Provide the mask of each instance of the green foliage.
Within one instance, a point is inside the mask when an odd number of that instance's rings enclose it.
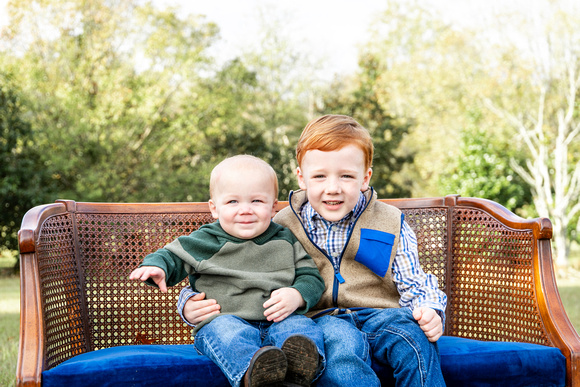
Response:
[[[580,333],[580,283],[577,279],[565,281],[560,279],[558,289],[566,312],[569,318],[577,332]]]
[[[231,61],[219,69],[207,51],[217,39],[218,28],[200,17],[183,17],[174,9],[160,9],[137,0],[116,0],[108,2],[71,0],[41,2],[25,1],[9,3],[8,9],[11,19],[10,31],[1,38],[9,50],[0,53],[0,70],[12,72],[27,99],[27,112],[42,170],[50,170],[55,184],[48,191],[48,202],[60,197],[83,201],[207,201],[208,178],[210,169],[225,157],[240,153],[254,154],[273,164],[280,176],[281,198],[286,199],[290,188],[295,186],[291,136],[295,135],[306,121],[304,106],[293,90],[284,89],[288,85],[303,85],[284,78],[281,68],[291,64],[285,48],[269,44],[267,53]],[[39,24],[43,27],[43,33],[37,33]],[[276,35],[265,37],[274,42]]]
[[[335,84],[334,89],[326,95],[321,113],[347,114],[353,117],[369,130],[373,138],[374,152],[372,184],[380,198],[386,198],[409,197],[413,182],[408,179],[406,174],[402,172],[406,165],[413,162],[414,155],[407,149],[402,148],[401,144],[409,130],[409,125],[402,122],[388,113],[380,102],[377,90],[377,79],[384,70],[380,68],[380,64],[371,56],[365,56],[359,62],[360,73],[356,79],[354,87],[349,88],[343,84]]]
[[[29,95],[31,121],[44,164],[50,165],[60,183],[59,196],[89,201],[134,201],[166,199],[171,200],[185,199],[186,187],[178,176],[172,176],[176,166],[184,165],[183,145],[196,138],[190,134],[197,128],[185,128],[173,123],[179,113],[175,106],[207,92],[199,88],[201,73],[207,70],[208,58],[204,53],[212,42],[217,32],[215,25],[199,22],[195,19],[180,19],[173,10],[160,11],[147,4],[141,5],[136,1],[91,2],[63,0],[39,4],[27,1],[12,4],[14,19],[11,43],[29,39],[22,56],[3,56],[4,68],[10,68]],[[31,35],[26,28],[39,18],[53,34]]]
[[[30,123],[25,118],[26,111],[19,91],[8,76],[0,74],[0,217],[0,234],[2,241],[2,245],[9,249],[17,249],[17,235],[23,215],[30,208],[43,202],[55,187],[50,168],[45,166],[41,159]]]
[[[442,192],[456,193],[466,196],[486,198],[500,203],[512,211],[531,204],[532,198],[530,190],[517,174],[512,169],[509,163],[510,157],[517,156],[508,144],[496,141],[485,130],[477,128],[464,130],[461,136],[460,157],[453,163],[449,163],[452,167],[439,179]]]

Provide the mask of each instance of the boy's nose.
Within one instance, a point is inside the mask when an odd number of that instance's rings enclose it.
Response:
[[[336,179],[329,179],[327,182],[325,191],[329,194],[335,194],[340,193],[340,185]]]
[[[244,205],[240,206],[240,213],[245,214],[250,214],[252,213],[252,209],[250,205],[248,204],[242,204]]]

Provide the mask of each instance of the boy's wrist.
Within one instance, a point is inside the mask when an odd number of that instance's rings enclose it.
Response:
[[[182,320],[188,325],[192,327],[196,327],[196,325],[189,322],[185,317],[183,313],[185,305],[189,299],[199,293],[194,291],[190,286],[185,286],[181,291],[177,303],[177,311]]]

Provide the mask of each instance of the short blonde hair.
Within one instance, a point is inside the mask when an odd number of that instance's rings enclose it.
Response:
[[[251,155],[237,155],[225,159],[214,167],[210,175],[210,182],[209,186],[210,198],[214,198],[216,186],[223,171],[232,169],[233,168],[252,168],[256,169],[256,173],[263,173],[270,176],[274,190],[274,199],[277,199],[278,195],[278,181],[276,173],[272,167],[268,163],[261,159]]]
[[[372,167],[374,148],[371,135],[368,130],[351,117],[343,115],[325,115],[309,122],[304,129],[299,139],[296,150],[296,156],[299,167],[307,151],[312,150],[319,150],[325,152],[339,150],[348,145],[355,145],[362,151],[365,157],[365,169]]]

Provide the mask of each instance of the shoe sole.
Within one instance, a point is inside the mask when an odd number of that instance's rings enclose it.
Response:
[[[300,386],[310,386],[318,370],[319,364],[319,356],[317,348],[313,341],[308,337],[301,335],[293,335],[288,338],[282,346],[282,350],[286,356],[288,366],[285,381]]]
[[[276,347],[268,346],[259,349],[254,355],[250,363],[247,373],[248,375],[245,379],[245,385],[252,387],[281,386],[286,375],[287,365],[287,360],[283,351]]]

